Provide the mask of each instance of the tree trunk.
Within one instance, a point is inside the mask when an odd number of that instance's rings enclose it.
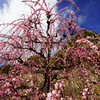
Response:
[[[49,73],[45,73],[44,76],[44,83],[42,89],[42,91],[46,93],[49,92],[50,88],[50,78]]]

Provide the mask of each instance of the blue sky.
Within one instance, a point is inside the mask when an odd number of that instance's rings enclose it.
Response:
[[[81,26],[87,29],[92,30],[96,30],[100,35],[100,0],[75,0],[77,4],[80,8],[82,11],[79,13],[85,17],[85,18],[84,22]]]
[[[60,5],[58,6],[62,7],[67,5],[70,6],[71,10],[75,11],[76,15],[76,16],[81,15],[80,19],[79,17],[78,20],[80,26],[89,30],[93,30],[98,31],[96,32],[100,34],[100,0],[74,0],[79,8],[82,10],[80,11],[78,11],[74,6],[69,3],[68,4],[64,2]]]
[[[58,5],[58,7],[59,9],[65,6],[69,6],[69,11],[73,10],[73,11],[75,11],[76,14],[76,16],[82,15],[78,18],[78,24],[82,27],[88,29],[88,30],[94,30],[97,31],[97,33],[99,33],[100,34],[100,0],[74,0],[78,6],[81,9],[81,11],[79,11],[76,9],[76,7],[73,6],[71,3],[68,2],[65,2],[65,1],[64,2]],[[6,21],[6,17],[5,16],[7,16],[7,14],[5,14],[5,13],[8,13],[6,12],[4,13],[5,10],[6,9],[7,12],[7,6],[6,5],[8,5],[8,3],[7,0],[0,0],[0,8],[1,9],[0,12],[2,11],[2,13],[0,13],[0,14],[3,14],[2,16],[0,15],[1,18],[3,16],[5,19],[4,21]],[[18,1],[18,0],[12,0],[12,1]],[[3,17],[2,20],[0,20],[1,22],[0,23],[2,23]],[[18,9],[19,7],[17,7],[15,9]],[[54,0],[52,0],[52,3]],[[5,14],[5,16],[3,16]],[[9,9],[8,12],[9,12]],[[4,4],[6,4],[4,5]],[[12,12],[13,13],[13,11]],[[9,0],[8,0],[9,1]],[[55,1],[56,1],[56,0]],[[21,6],[21,5],[20,5]],[[17,13],[16,13],[17,14]],[[9,15],[9,14],[8,15]],[[12,19],[13,19],[13,18]]]

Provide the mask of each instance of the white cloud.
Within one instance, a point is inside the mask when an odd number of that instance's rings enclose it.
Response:
[[[79,25],[83,25],[81,24],[85,23],[87,17],[85,16],[79,16],[77,20]]]
[[[73,6],[68,7],[65,11],[64,9],[63,13],[62,11],[61,14],[64,18],[65,17],[69,17],[70,12],[73,11]]]
[[[0,9],[0,24],[3,23],[11,22],[12,21],[21,17],[22,14],[29,15],[30,13],[30,8],[26,5],[24,4],[26,3],[20,2],[23,0],[8,0],[8,4],[4,4],[3,7],[3,9]],[[50,6],[52,6],[58,1],[56,0],[47,0],[45,1],[50,3]],[[56,9],[55,10],[56,12]]]
[[[29,13],[29,7],[25,6],[25,4],[21,2],[21,0],[8,0],[8,5],[5,4],[4,5],[3,9],[0,10],[0,25],[1,23],[7,23],[7,22],[10,22],[16,19],[20,18],[21,15],[24,13],[28,14]],[[9,5],[9,6],[8,6]]]

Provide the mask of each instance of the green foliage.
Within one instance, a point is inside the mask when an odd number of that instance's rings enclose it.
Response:
[[[38,62],[39,56],[35,55],[37,56],[32,57],[34,56],[32,56],[27,59],[27,61],[32,60],[36,61],[37,62]]]
[[[0,67],[1,73],[5,73],[8,74],[8,73],[11,69],[11,65],[4,65],[6,66],[2,66]]]
[[[43,65],[41,66],[45,66],[46,61],[44,61],[46,60],[37,55],[34,56],[32,56],[27,59],[27,61],[31,61],[31,60],[38,64]]]
[[[90,31],[86,30],[83,32],[83,36],[86,38],[88,36],[92,37],[96,37],[97,33],[94,31]]]

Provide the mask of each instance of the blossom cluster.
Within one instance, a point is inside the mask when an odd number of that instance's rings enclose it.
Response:
[[[60,81],[62,82],[56,82],[54,85],[54,87],[55,89],[48,93],[47,92],[47,96],[46,100],[66,100],[62,97],[64,94],[64,88],[65,86],[64,81]]]
[[[80,44],[81,43],[88,43],[91,48],[95,50],[98,50],[98,47],[92,43],[92,42],[85,38],[83,38],[78,40],[75,42]]]

